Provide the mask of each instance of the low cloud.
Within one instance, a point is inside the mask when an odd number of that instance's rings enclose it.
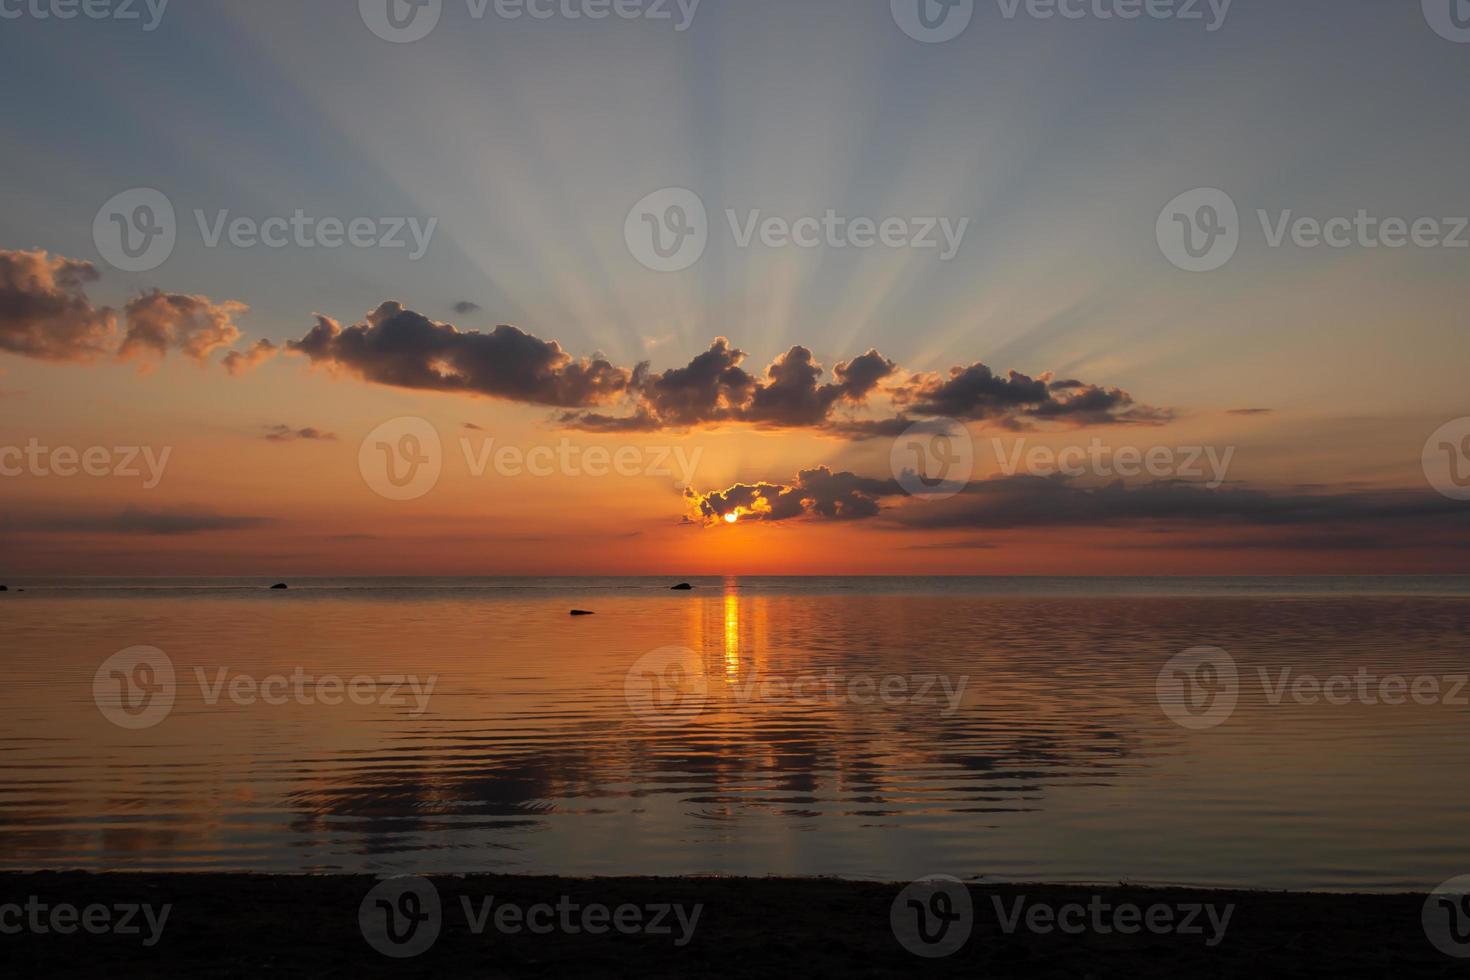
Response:
[[[260,339],[251,347],[244,351],[230,350],[222,360],[222,365],[231,376],[240,376],[253,370],[274,357],[280,352],[279,346],[267,339]]]
[[[881,517],[886,525],[916,530],[985,531],[1118,528],[1205,536],[1200,546],[1228,547],[1233,534],[1247,530],[1261,536],[1241,547],[1389,548],[1409,542],[1470,537],[1470,512],[1460,503],[1429,492],[1413,490],[1341,490],[1333,492],[1235,487],[1213,489],[1195,482],[1161,481],[1129,487],[1120,482],[1097,487],[1063,477],[1009,476],[973,482],[952,498],[941,500],[909,499],[895,482],[820,469],[801,472],[793,483],[738,484],[725,490],[686,493],[690,520],[710,526],[727,523],[726,514],[743,521],[863,520]]]
[[[117,315],[109,308],[94,308],[85,295],[84,286],[101,278],[91,263],[52,256],[44,251],[0,251],[0,350],[41,360],[87,362],[114,351]]]
[[[231,301],[216,303],[203,296],[165,293],[156,289],[131,300],[125,307],[128,330],[118,353],[120,357],[151,356],[162,358],[172,349],[203,364],[213,351],[229,346],[239,339],[241,333],[233,320],[249,310],[244,304]]]
[[[211,532],[245,530],[273,523],[271,518],[222,515],[200,506],[157,509],[128,508],[117,512],[47,516],[26,518],[23,525],[26,530],[68,533],[90,533],[159,536],[179,536]]]
[[[400,388],[453,392],[563,408],[579,408],[603,403],[627,390],[633,373],[598,357],[575,359],[553,341],[543,341],[512,326],[498,326],[491,332],[461,331],[452,325],[433,321],[393,301],[380,306],[362,322],[345,328],[332,319],[318,315],[317,325],[300,340],[288,343],[288,348],[309,358],[313,363],[343,369],[371,382]]]
[[[804,518],[844,521],[860,520],[878,516],[881,498],[899,495],[903,492],[895,481],[861,477],[849,472],[834,473],[824,465],[798,474],[796,481],[789,485],[765,483],[738,484],[725,490],[701,494],[691,489],[685,492],[691,520],[711,526],[736,521],[776,522]]]
[[[293,428],[283,424],[267,425],[264,437],[267,441],[284,442],[304,440],[309,441],[336,441],[337,435],[311,427]]]
[[[770,428],[808,428],[851,439],[896,437],[925,416],[991,422],[1008,429],[1028,429],[1041,422],[1075,427],[1126,424],[1163,424],[1173,419],[1173,412],[1139,404],[1125,391],[1072,381],[1053,382],[1045,375],[1035,379],[1013,371],[1001,377],[982,363],[953,368],[947,376],[916,374],[885,388],[901,369],[875,349],[834,367],[831,382],[822,383],[825,372],[807,347],[794,346],[757,376],[744,369],[745,354],[723,337],[684,367],[653,374],[640,365],[629,386],[635,402],[631,414],[613,415],[590,412],[565,412],[559,419],[565,425],[594,432],[639,432],[684,428],[704,424],[743,423]],[[859,419],[850,414],[885,394],[900,411],[895,417]]]
[[[1075,426],[1134,424],[1159,425],[1173,420],[1174,412],[1136,404],[1132,396],[1121,389],[1102,387],[1072,379],[1052,380],[1047,374],[1034,378],[1013,370],[999,376],[986,364],[977,362],[966,367],[953,367],[945,377],[935,374],[914,375],[893,390],[894,403],[911,414],[971,421],[993,421],[1011,429],[1028,429],[1036,422],[1052,422]]]
[[[91,304],[84,287],[101,277],[92,263],[50,255],[44,251],[0,251],[0,351],[48,361],[87,363],[103,358],[162,358],[174,351],[202,363],[215,351],[233,345],[241,335],[235,320],[249,310],[245,305],[234,301],[215,302],[205,296],[169,293],[156,289],[133,298],[119,311]],[[229,352],[225,367],[233,373],[247,363],[257,363],[267,355],[264,341],[247,353]],[[119,341],[119,321],[125,327]]]

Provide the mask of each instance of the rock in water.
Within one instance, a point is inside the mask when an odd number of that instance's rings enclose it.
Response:
[[[288,590],[288,585],[284,583],[278,583],[272,586],[271,585],[271,590]]]
[[[672,591],[692,591],[695,587],[688,583],[682,583],[671,588]]]
[[[8,587],[4,585],[0,585],[0,592],[4,592],[8,591]]]
[[[595,612],[575,609],[571,611],[570,615],[574,617],[595,615]]]

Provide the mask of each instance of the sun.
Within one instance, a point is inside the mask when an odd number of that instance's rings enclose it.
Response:
[[[739,518],[737,513],[731,512],[724,515],[724,520],[726,523],[733,524],[737,522]]]

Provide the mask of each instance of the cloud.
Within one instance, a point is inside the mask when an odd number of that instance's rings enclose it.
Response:
[[[166,293],[155,289],[130,301],[125,307],[128,329],[118,353],[124,359],[138,354],[164,357],[172,349],[202,363],[216,350],[233,344],[241,335],[233,319],[249,310],[244,304],[231,301],[216,303],[203,296]]]
[[[265,426],[267,431],[264,437],[267,441],[282,442],[303,440],[312,441],[333,441],[338,438],[335,434],[322,431],[313,427],[293,428],[283,424]]]
[[[1275,410],[1268,408],[1244,408],[1229,410],[1227,414],[1235,416],[1256,416],[1274,414]]]
[[[1136,404],[1131,395],[1118,388],[1106,388],[1072,379],[1056,381],[1045,375],[1035,378],[1013,370],[1000,377],[985,363],[977,362],[966,367],[954,366],[945,377],[935,374],[915,375],[893,390],[894,403],[919,416],[936,416],[968,421],[996,421],[1008,429],[1027,429],[1035,422],[1051,422],[1077,426],[1120,424],[1162,424],[1173,420],[1174,412]]]
[[[479,304],[469,301],[461,301],[454,304],[452,308],[455,313],[459,315],[465,315],[480,312],[482,308]]]
[[[952,369],[947,377],[917,373],[886,389],[882,385],[900,372],[898,366],[875,349],[834,367],[831,382],[821,383],[825,372],[807,347],[795,346],[772,362],[760,377],[744,370],[746,354],[721,337],[684,367],[653,374],[642,364],[633,373],[629,388],[635,402],[631,414],[618,416],[584,411],[563,413],[558,421],[571,427],[598,432],[637,432],[736,422],[771,428],[809,428],[852,439],[898,436],[924,416],[990,421],[1010,429],[1025,429],[1044,422],[1076,427],[1117,424],[1162,424],[1173,419],[1173,412],[1137,404],[1127,392],[1072,380],[1051,382],[1046,375],[1034,379],[1014,371],[999,377],[983,362]],[[895,416],[877,419],[852,418],[848,412],[863,408],[877,395],[887,395],[901,411]]]
[[[862,477],[821,467],[800,473],[794,482],[743,484],[705,494],[686,490],[689,522],[713,527],[726,523],[726,515],[735,514],[738,522],[806,520],[847,521],[880,518],[887,527],[920,531],[1089,530],[1107,526],[1169,537],[1172,543],[1152,544],[1147,537],[1130,543],[1129,547],[1193,547],[1228,549],[1236,541],[1241,548],[1343,550],[1380,549],[1470,540],[1470,512],[1460,503],[1429,492],[1414,490],[1341,490],[1334,492],[1235,487],[1213,489],[1197,483],[1162,481],[1129,487],[1120,482],[1097,487],[1062,477],[1009,476],[971,483],[952,499],[910,501],[894,481]],[[966,541],[933,547],[982,548],[984,541]]]
[[[112,352],[116,329],[116,315],[110,308],[94,308],[85,295],[84,285],[100,278],[92,263],[51,256],[45,251],[0,251],[0,350],[43,360],[87,362]]]
[[[212,532],[250,529],[273,523],[271,518],[220,515],[208,509],[196,507],[181,507],[150,510],[129,507],[121,511],[95,514],[76,514],[26,519],[23,523],[24,530],[72,533],[103,533],[127,535],[175,536]]]
[[[879,514],[881,498],[899,495],[903,492],[895,481],[861,477],[849,472],[834,473],[824,465],[799,473],[796,481],[790,485],[765,483],[736,485],[724,490],[701,495],[692,489],[685,492],[691,518],[712,526],[728,521],[729,514],[741,521],[777,522],[806,517],[838,521],[862,520]]]
[[[174,350],[203,363],[213,351],[229,346],[241,337],[235,319],[248,311],[246,305],[231,301],[217,303],[204,296],[168,293],[156,289],[131,299],[120,313],[126,329],[119,346],[117,336],[119,313],[108,307],[94,307],[86,295],[84,286],[101,278],[92,263],[51,256],[44,251],[0,251],[0,350],[43,360],[86,363],[108,355],[126,358],[155,356],[161,358]],[[246,363],[257,363],[264,358],[262,342],[248,354],[227,354],[225,367],[233,373]]]
[[[267,339],[260,339],[251,347],[244,351],[230,350],[222,360],[222,365],[231,376],[239,376],[253,370],[274,357],[280,352],[279,346]]]
[[[1359,531],[1372,526],[1381,531],[1394,524],[1422,522],[1447,528],[1470,529],[1470,513],[1459,503],[1432,493],[1405,490],[1322,493],[1238,487],[1211,489],[1195,482],[1163,481],[1129,487],[1119,482],[1100,487],[1086,486],[1061,477],[1012,476],[973,483],[958,497],[903,509],[895,518],[905,526],[921,528],[972,528],[998,530],[1040,527],[1088,527],[1181,522],[1202,527],[1211,524],[1266,528],[1345,527]]]
[[[305,355],[314,363],[345,369],[370,382],[401,388],[463,393],[554,407],[579,408],[602,403],[628,389],[632,373],[598,357],[577,359],[566,353],[555,341],[545,341],[505,324],[488,333],[461,331],[451,324],[435,322],[394,302],[386,302],[369,314],[365,322],[344,328],[335,321],[319,314],[317,325],[300,340],[288,343],[288,349]]]
[[[796,345],[771,363],[760,378],[743,369],[746,354],[721,336],[686,366],[652,374],[644,364],[635,369],[629,387],[637,402],[633,414],[621,417],[583,412],[565,413],[560,420],[569,426],[592,431],[651,431],[714,423],[739,422],[774,428],[825,427],[831,423],[834,409],[841,406],[861,407],[884,379],[897,372],[897,366],[875,350],[835,366],[832,383],[820,383],[825,372],[808,348]]]

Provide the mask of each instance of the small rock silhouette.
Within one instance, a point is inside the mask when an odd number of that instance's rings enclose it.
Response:
[[[672,591],[692,591],[695,587],[688,583],[682,583],[671,588]]]
[[[572,617],[596,615],[595,613],[590,611],[573,609],[570,614]]]
[[[4,585],[0,585],[0,592],[4,592],[8,591],[8,587]]]
[[[288,585],[284,583],[278,583],[272,586],[271,585],[271,590],[288,590]]]

